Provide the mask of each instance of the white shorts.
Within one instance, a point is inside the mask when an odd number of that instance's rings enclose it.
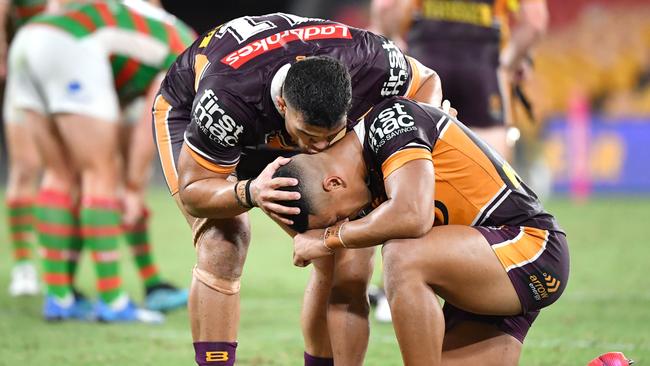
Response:
[[[90,39],[79,39],[61,30],[51,26],[35,24],[23,27],[14,38],[9,51],[7,85],[5,93],[4,112],[5,123],[23,123],[23,110],[31,110],[47,115],[58,113],[67,113],[84,115],[112,122],[118,122],[120,110],[118,98],[116,93],[109,55]]]

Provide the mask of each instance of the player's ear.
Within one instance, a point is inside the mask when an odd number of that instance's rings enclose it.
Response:
[[[285,113],[286,111],[286,103],[283,97],[279,95],[276,97],[276,101],[278,106],[282,113]]]
[[[338,176],[327,176],[323,181],[323,189],[327,192],[332,192],[336,190],[346,188],[347,186],[346,182],[340,177]]]

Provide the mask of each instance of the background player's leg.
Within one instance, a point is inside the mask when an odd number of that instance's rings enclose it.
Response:
[[[41,163],[39,155],[29,129],[23,124],[9,122],[4,125],[9,161],[9,167],[6,191],[6,198],[8,226],[15,265],[12,271],[12,276],[9,291],[12,296],[29,295],[37,295],[39,290],[37,271],[32,261],[34,254],[33,206],[35,194],[41,171]]]
[[[480,232],[470,226],[449,226],[434,227],[429,233],[420,239],[391,241],[384,246],[383,252],[387,295],[389,299],[394,324],[403,356],[406,365],[439,365],[444,323],[442,312],[433,291],[452,304],[464,310],[479,314],[492,315],[513,315],[521,312],[521,304],[513,285],[487,241]]]
[[[122,233],[120,204],[117,199],[117,187],[119,179],[118,160],[118,124],[110,121],[77,114],[56,114],[55,119],[57,128],[71,157],[81,176],[81,205],[80,216],[81,234],[85,248],[91,249],[97,276],[97,287],[100,297],[96,310],[98,318],[103,321],[130,321],[158,322],[163,319],[159,313],[145,312],[137,308],[123,291],[119,269],[119,257],[118,246],[119,238]]]
[[[69,155],[53,122],[48,118],[36,112],[25,112],[26,122],[32,134],[45,167],[40,191],[37,197],[35,211],[35,220],[43,257],[44,277],[48,289],[44,309],[44,315],[47,320],[74,318],[89,319],[92,315],[92,309],[87,302],[76,301],[72,288],[75,270],[81,247],[78,235],[78,227],[76,207],[78,185],[75,167],[71,164]]]
[[[145,202],[144,191],[135,193],[138,199],[132,200],[125,199],[128,188],[126,179],[131,162],[129,158],[130,154],[131,138],[134,129],[132,124],[124,123],[120,127],[120,149],[122,174],[120,179],[123,187],[121,191],[125,219],[123,224],[124,236],[128,245],[130,246],[133,258],[144,286],[145,294],[145,306],[150,310],[167,311],[183,307],[187,305],[188,289],[180,289],[167,282],[163,281],[158,265],[154,259],[152,246],[150,242],[149,229],[149,220],[150,214]],[[149,171],[141,171],[142,176],[147,177],[144,181],[148,181]],[[129,215],[135,218],[135,222],[125,218]],[[132,204],[135,200],[136,204]]]
[[[338,251],[335,258],[334,277],[329,301],[328,326],[335,363],[344,366],[362,365],[368,345],[369,331],[369,306],[367,290],[372,274],[374,265],[373,261],[375,249],[371,248]]]
[[[449,366],[481,365],[488,366],[517,366],[521,352],[522,345],[517,339],[499,330],[496,326],[478,322],[472,322],[469,321],[460,323],[445,333],[442,356],[442,365]]]

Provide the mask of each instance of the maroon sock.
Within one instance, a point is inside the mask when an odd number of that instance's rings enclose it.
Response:
[[[233,366],[235,363],[237,342],[194,342],[195,358],[197,365],[202,366]]]
[[[333,358],[325,358],[312,356],[310,355],[306,352],[304,352],[304,366],[334,366],[334,362]]]

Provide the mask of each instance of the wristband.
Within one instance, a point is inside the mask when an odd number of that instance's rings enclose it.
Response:
[[[234,188],[235,197],[238,203],[241,207],[248,208],[252,208],[252,205],[249,205],[248,202],[246,191],[246,185],[242,185],[243,181],[239,181],[235,183]],[[246,184],[251,181],[246,181],[247,182]]]
[[[323,241],[326,247],[333,251],[333,250],[341,248],[348,248],[343,241],[341,234],[342,234],[342,229],[345,224],[345,222],[338,225],[332,227],[327,227],[324,232]]]
[[[246,203],[247,203],[249,207],[254,207],[256,206],[253,201],[252,199],[252,195],[250,189],[250,185],[251,187],[252,180],[247,180],[245,186],[245,195]]]

